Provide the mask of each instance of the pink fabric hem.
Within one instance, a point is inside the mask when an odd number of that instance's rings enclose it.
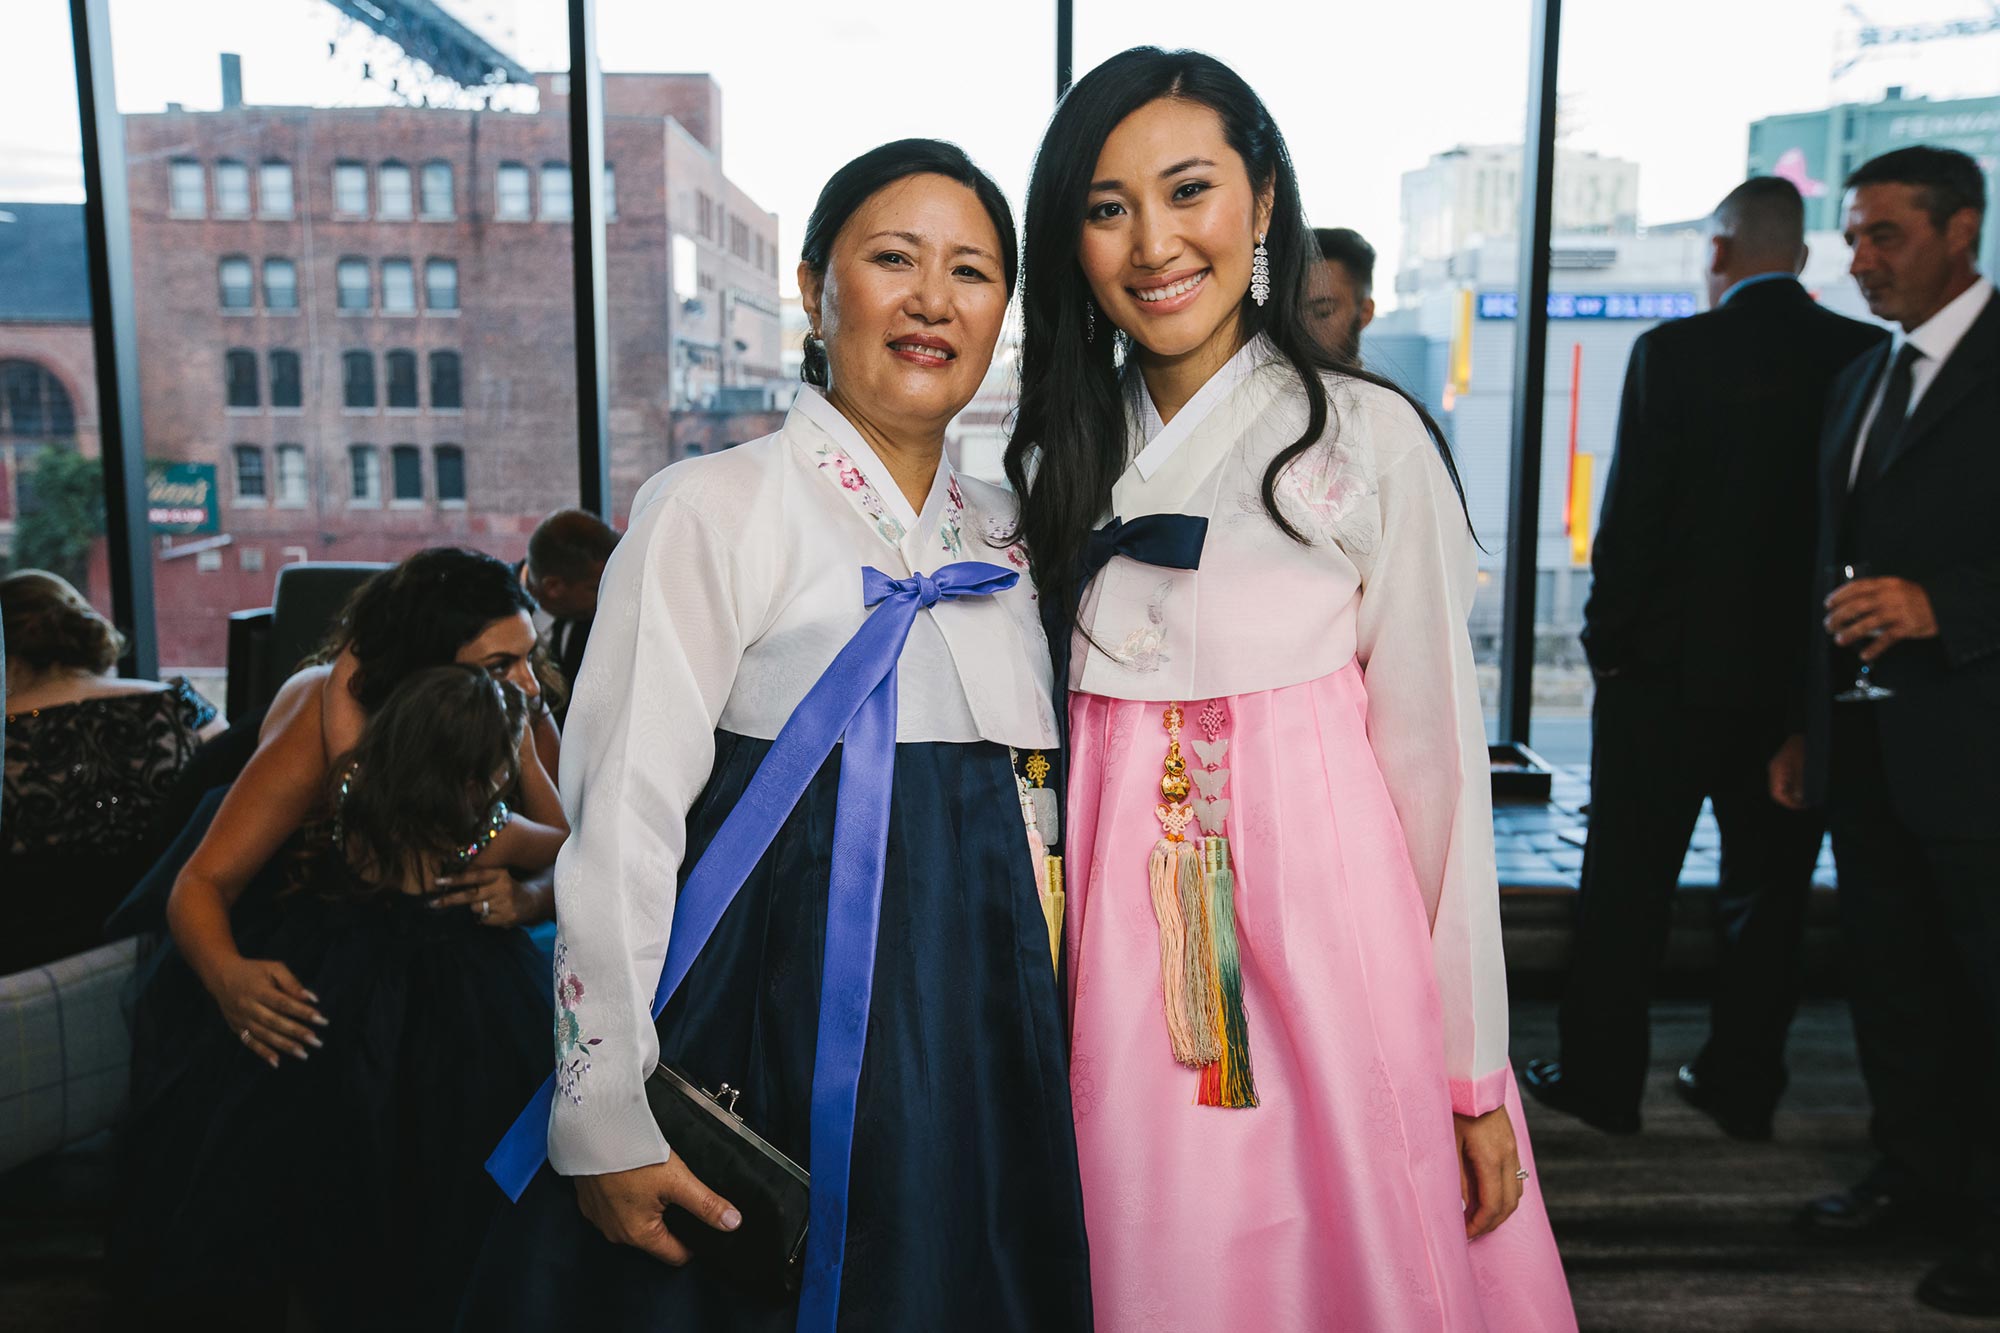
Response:
[[[1449,1085],[1452,1108],[1456,1115],[1475,1117],[1489,1113],[1503,1106],[1511,1070],[1503,1068],[1476,1079],[1450,1079]]]

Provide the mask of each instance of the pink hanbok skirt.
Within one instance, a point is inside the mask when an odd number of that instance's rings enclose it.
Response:
[[[1163,1013],[1158,934],[1147,882],[1166,741],[1161,704],[1073,694],[1067,849],[1072,1088],[1097,1327],[1103,1333],[1481,1330],[1574,1330],[1576,1321],[1539,1186],[1531,1174],[1518,1212],[1487,1236],[1467,1242],[1429,923],[1401,830],[1367,737],[1363,676],[1353,664],[1312,683],[1226,699],[1231,843],[1250,1052],[1260,1105],[1245,1110],[1196,1105],[1198,1074],[1173,1060]],[[1511,1072],[1504,1096],[1526,1170],[1535,1167]],[[1192,700],[1184,739],[1196,733]]]

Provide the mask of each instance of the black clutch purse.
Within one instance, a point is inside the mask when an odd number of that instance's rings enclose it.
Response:
[[[750,1128],[734,1110],[739,1091],[724,1083],[715,1095],[701,1088],[679,1068],[658,1064],[645,1085],[649,1106],[670,1148],[706,1186],[733,1204],[743,1219],[735,1232],[718,1231],[680,1208],[668,1208],[665,1219],[668,1229],[692,1251],[696,1259],[752,1289],[769,1294],[799,1290],[808,1220],[809,1174]]]

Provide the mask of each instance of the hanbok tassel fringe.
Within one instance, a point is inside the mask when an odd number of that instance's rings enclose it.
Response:
[[[1039,751],[1030,754],[1024,765],[1020,764],[1019,756],[1010,750],[1010,756],[1018,765],[1015,779],[1029,847],[1031,867],[1035,875],[1035,890],[1048,932],[1053,966],[1060,967],[1060,951],[1065,900],[1061,857],[1048,851],[1049,843],[1055,840],[1059,829],[1054,793],[1042,785],[1052,766]]]
[[[1234,917],[1234,877],[1226,839],[1221,834],[1229,803],[1220,796],[1228,774],[1220,765],[1228,744],[1217,739],[1223,720],[1219,703],[1213,701],[1204,708],[1200,721],[1209,739],[1193,742],[1206,767],[1191,776],[1179,745],[1183,714],[1179,704],[1168,704],[1162,720],[1170,740],[1160,789],[1165,801],[1155,809],[1164,831],[1149,860],[1149,886],[1159,930],[1163,998],[1171,1047],[1175,1060],[1200,1072],[1198,1104],[1240,1108],[1257,1105],[1250,1063],[1239,946]],[[1203,812],[1190,802],[1189,796],[1198,787],[1207,805]],[[1201,837],[1202,828],[1212,828],[1213,836]]]

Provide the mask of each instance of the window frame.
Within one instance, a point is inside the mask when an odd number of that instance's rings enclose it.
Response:
[[[239,442],[231,447],[232,478],[231,507],[250,508],[266,508],[269,502],[270,481],[264,447],[256,444]],[[254,475],[256,491],[253,496],[243,488],[246,477]],[[254,468],[246,469],[245,463],[254,460]]]
[[[205,218],[208,212],[207,179],[208,174],[205,164],[198,158],[184,156],[170,159],[168,171],[168,216],[175,218]],[[192,169],[195,201],[191,207],[182,200],[185,173]]]
[[[296,174],[289,160],[278,158],[266,158],[259,161],[257,175],[257,210],[259,218],[288,219],[296,216]],[[281,210],[271,206],[271,175],[274,169],[282,170],[284,182],[284,206]]]
[[[348,446],[348,508],[382,508],[384,501],[380,448],[370,444],[355,443]],[[364,493],[358,483],[365,471],[372,481],[371,493]],[[373,466],[363,467],[365,463]]]
[[[532,222],[535,216],[534,175],[524,162],[510,160],[500,162],[495,169],[495,192],[494,217],[497,222]],[[511,173],[519,173],[521,206],[519,211],[511,211],[508,206],[510,195],[506,183]]]
[[[337,159],[331,167],[332,201],[332,211],[335,218],[346,220],[364,219],[369,218],[373,192],[366,163],[350,159]],[[343,201],[342,184],[343,176],[351,173],[358,173],[361,190],[359,208],[346,207]]]
[[[221,256],[217,262],[218,308],[226,314],[236,315],[255,312],[257,305],[257,269],[247,254],[232,253]],[[228,280],[228,274],[240,266],[242,279],[240,290]],[[231,302],[232,291],[237,291],[241,298],[238,302]]]
[[[457,349],[440,348],[429,351],[427,368],[431,410],[435,412],[461,413],[464,409],[463,380],[463,357]],[[446,365],[450,366],[449,384],[452,391],[449,395],[440,395],[440,371]],[[448,397],[451,401],[440,401]]]
[[[422,450],[414,443],[400,443],[390,446],[390,483],[387,494],[389,508],[407,510],[424,508],[426,503]],[[410,462],[416,485],[416,494],[408,497],[403,494],[403,462]]]
[[[283,442],[274,446],[275,476],[271,507],[275,509],[301,510],[310,507],[311,491],[310,464],[304,445],[293,442]],[[295,498],[286,495],[288,475],[286,460],[295,460],[297,465],[296,478],[300,492]]]
[[[447,159],[429,159],[418,168],[417,191],[417,217],[423,221],[450,221],[456,218],[455,185],[455,166]],[[440,168],[444,174],[443,189],[443,207],[441,211],[431,208],[435,193],[431,187],[432,172]]]
[[[417,206],[417,184],[412,170],[408,164],[398,159],[389,159],[378,163],[375,174],[375,217],[380,220],[406,221],[415,219]],[[390,211],[390,191],[386,185],[393,175],[401,181],[400,199],[402,211]]]
[[[378,313],[384,317],[409,317],[419,313],[417,294],[417,277],[413,261],[406,256],[383,257],[377,264],[380,291]],[[407,304],[392,304],[392,274],[401,276],[407,283]]]
[[[252,217],[253,202],[251,176],[248,163],[239,158],[219,158],[214,165],[214,217],[236,220]],[[224,186],[224,172],[240,173],[240,208],[230,208],[225,205]]]
[[[457,259],[451,257],[432,256],[426,258],[423,273],[423,304],[426,312],[455,316],[460,312],[459,295],[459,275]],[[433,272],[450,272],[450,301],[440,305],[435,299],[437,289],[433,282]]]
[[[267,350],[265,357],[270,407],[275,412],[298,412],[303,410],[303,362],[300,353],[294,349],[281,347]],[[294,402],[280,402],[282,367],[289,367],[289,386]]]
[[[296,314],[299,309],[299,295],[297,275],[297,263],[288,256],[267,256],[262,263],[260,276],[262,284],[264,301],[263,306],[267,312],[283,314]],[[271,279],[274,268],[280,266],[290,272],[289,303],[280,304],[271,297],[274,289]],[[283,285],[274,290],[284,290]]]
[[[375,285],[372,265],[365,257],[346,255],[336,259],[336,313],[343,315],[365,316],[374,313]],[[365,277],[361,289],[364,301],[358,305],[350,305],[347,300],[350,290],[344,276],[357,270]]]
[[[442,509],[466,509],[468,505],[464,448],[457,443],[441,443],[432,447],[432,484],[438,507]],[[448,495],[445,483],[447,462],[451,463],[456,472],[456,495]]]
[[[422,410],[420,368],[415,350],[408,348],[390,348],[383,355],[384,369],[382,399],[385,411],[397,414],[413,414]],[[406,404],[396,402],[397,368],[407,364],[410,401]]]
[[[224,406],[226,414],[247,414],[262,411],[261,374],[256,350],[244,347],[225,348]],[[245,395],[249,401],[240,401]]]
[[[375,353],[369,348],[349,348],[342,352],[342,403],[344,412],[372,414],[378,410],[380,401],[375,370]],[[356,381],[364,378],[367,390],[366,404],[354,402]],[[365,377],[356,375],[353,368],[358,365],[365,367]]]

